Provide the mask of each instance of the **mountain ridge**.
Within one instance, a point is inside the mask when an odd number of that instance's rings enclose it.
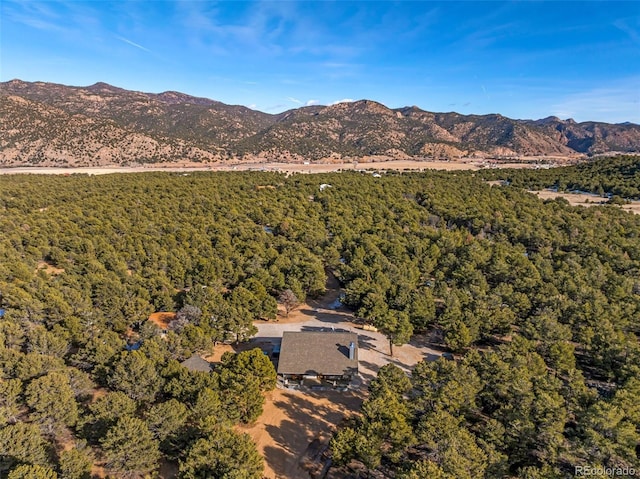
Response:
[[[445,158],[499,156],[567,156],[599,154],[611,151],[640,152],[640,125],[564,120],[552,116],[537,120],[515,120],[499,114],[475,115],[430,112],[414,106],[391,109],[376,101],[365,99],[325,106],[317,105],[288,110],[278,114],[269,114],[239,105],[230,105],[214,100],[172,91],[149,93],[127,90],[101,82],[85,87],[71,86],[42,82],[25,82],[18,79],[0,83],[0,164],[7,166],[100,166],[108,164],[155,163],[184,161],[202,163],[225,161],[341,161],[375,157],[400,158]]]

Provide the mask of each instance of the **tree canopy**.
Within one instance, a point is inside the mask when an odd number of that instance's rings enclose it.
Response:
[[[255,333],[254,321],[276,319],[277,305],[290,293],[300,303],[324,293],[329,270],[345,289],[344,303],[364,321],[379,328],[396,348],[426,331],[459,360],[418,365],[406,383],[399,372],[385,369],[373,385],[361,414],[337,434],[332,447],[337,462],[359,461],[371,470],[398,476],[466,477],[474,469],[477,477],[555,477],[580,464],[613,465],[637,464],[639,414],[636,405],[640,367],[640,218],[610,206],[577,209],[560,200],[543,201],[521,188],[536,185],[596,189],[626,197],[637,197],[637,160],[625,157],[570,169],[521,172],[387,173],[378,177],[360,172],[291,176],[269,172],[115,174],[94,177],[22,175],[0,176],[0,356],[0,474],[19,473],[37,466],[63,477],[82,477],[86,460],[107,461],[110,475],[153,473],[160,458],[182,464],[184,474],[197,474],[207,457],[204,445],[217,440],[222,451],[239,448],[253,465],[254,449],[232,430],[235,423],[252,423],[262,411],[264,391],[274,386],[275,369],[260,351],[239,354],[220,363],[212,373],[191,372],[179,364],[193,354],[209,351],[222,341],[244,341]],[[147,320],[151,312],[177,312],[166,333]],[[85,445],[83,457],[62,456],[61,439]],[[491,186],[485,181],[496,174],[511,185]],[[132,459],[126,453],[139,447],[140,458]]]

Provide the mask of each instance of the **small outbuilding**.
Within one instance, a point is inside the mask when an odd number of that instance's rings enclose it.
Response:
[[[195,354],[188,359],[180,364],[191,371],[206,372],[211,372],[211,364],[200,356]]]
[[[293,388],[307,387],[314,389],[323,389],[327,388],[346,389],[358,374],[358,339],[356,333],[346,332],[315,332],[284,332],[280,349],[277,371],[279,383],[284,387]]]

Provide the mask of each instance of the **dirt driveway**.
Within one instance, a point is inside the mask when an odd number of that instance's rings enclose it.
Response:
[[[418,336],[413,338],[410,344],[394,348],[394,357],[389,356],[389,344],[384,335],[378,332],[361,330],[356,326],[354,315],[337,301],[341,292],[335,278],[329,277],[327,294],[319,300],[309,302],[290,314],[288,318],[281,317],[277,322],[256,322],[258,333],[245,347],[257,347],[268,350],[280,342],[284,331],[350,331],[358,334],[360,378],[349,391],[342,393],[334,391],[309,392],[291,391],[277,389],[267,395],[263,414],[253,426],[238,429],[251,435],[265,459],[265,479],[306,479],[310,477],[306,471],[315,458],[325,449],[332,432],[345,416],[358,410],[366,394],[368,384],[375,376],[380,367],[391,362],[408,372],[420,360],[435,360],[443,353],[428,346],[425,338]]]

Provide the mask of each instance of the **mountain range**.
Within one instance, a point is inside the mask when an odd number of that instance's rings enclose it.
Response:
[[[414,106],[392,109],[374,101],[364,100],[327,106],[300,107],[276,115],[171,91],[158,94],[129,91],[100,82],[84,88],[50,83],[14,80],[0,83],[0,166],[95,166],[169,162],[270,161],[298,162],[307,161],[340,161],[373,158],[429,158],[593,155],[608,152],[640,152],[640,125],[574,121],[550,117],[540,120],[514,120],[498,114],[484,115],[464,115],[456,113],[432,113]]]

